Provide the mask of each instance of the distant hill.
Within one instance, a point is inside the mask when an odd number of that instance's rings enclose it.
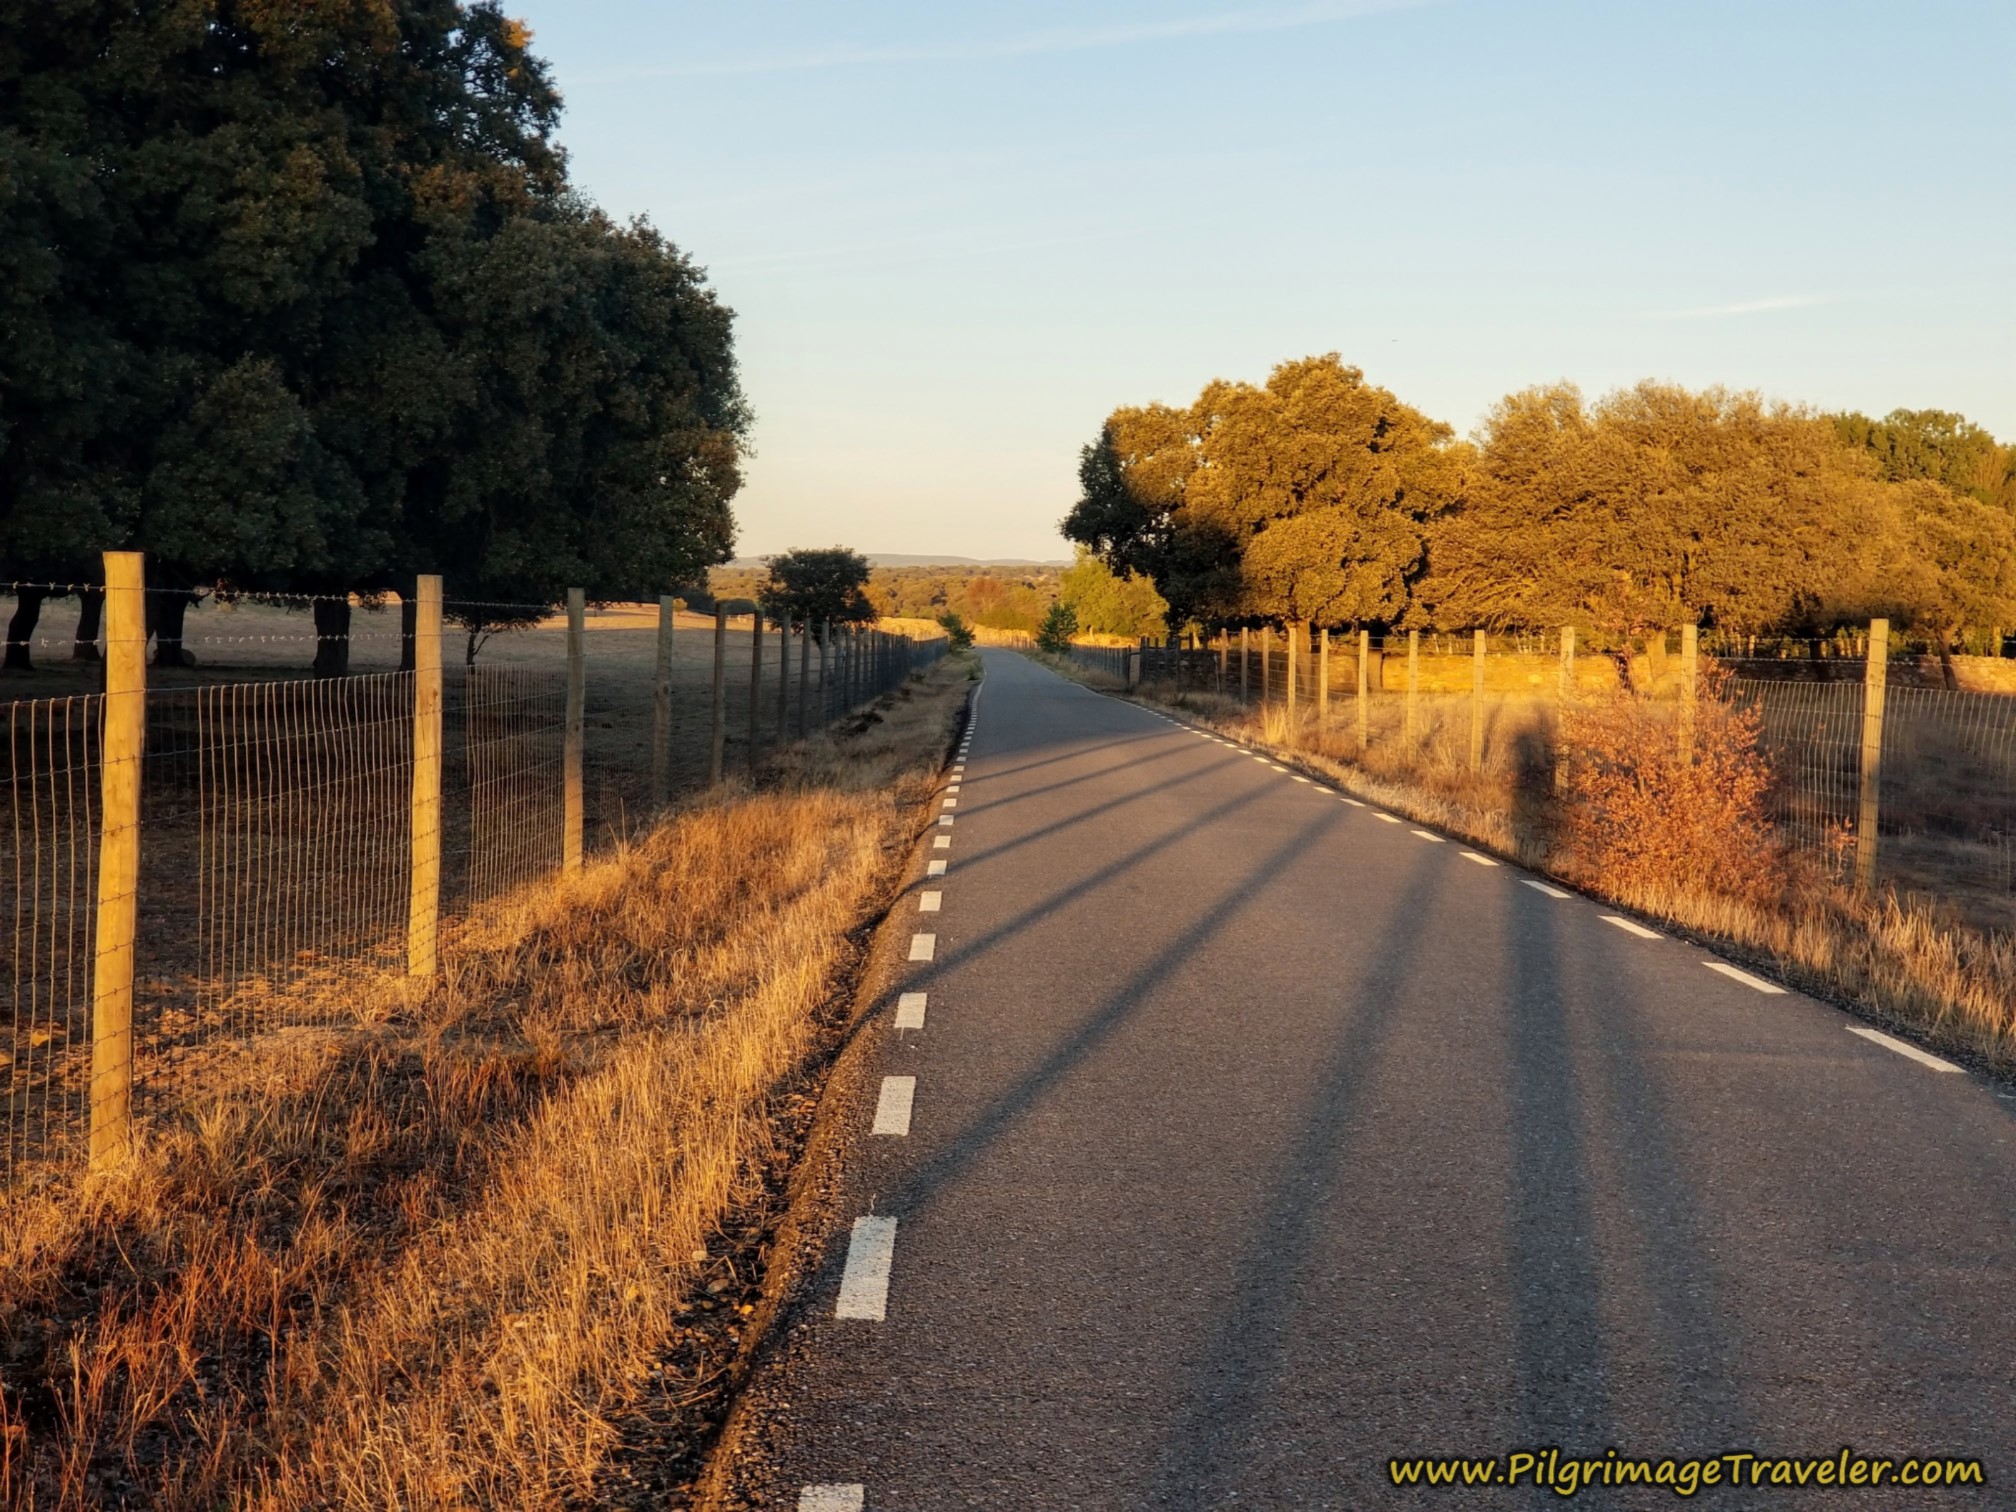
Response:
[[[872,566],[879,567],[997,567],[1010,568],[1023,567],[1062,568],[1072,565],[1069,559],[1046,560],[1026,559],[976,559],[964,556],[887,553],[866,553]],[[730,569],[756,569],[764,565],[761,557],[738,557],[725,565]]]

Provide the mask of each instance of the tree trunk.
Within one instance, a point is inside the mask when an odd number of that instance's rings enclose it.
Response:
[[[316,636],[316,645],[312,667],[313,676],[320,678],[333,678],[347,675],[350,651],[351,607],[347,598],[315,599],[311,605]]]
[[[1947,691],[1958,691],[1959,683],[1953,663],[1953,648],[1962,630],[1953,626],[1939,636],[1937,654],[1943,686]]]
[[[72,659],[77,661],[97,662],[102,659],[97,642],[101,633],[104,601],[104,590],[100,588],[85,588],[80,591],[80,617],[73,643]]]
[[[17,607],[9,622],[4,657],[5,670],[32,671],[31,644],[46,596],[46,591],[40,588],[24,586],[18,590]]]
[[[197,659],[183,646],[185,617],[193,596],[185,590],[150,591],[146,597],[146,620],[155,643],[153,665],[165,667],[193,667]]]
[[[401,596],[400,619],[401,650],[399,668],[402,672],[416,670],[417,600],[414,592],[403,592]]]

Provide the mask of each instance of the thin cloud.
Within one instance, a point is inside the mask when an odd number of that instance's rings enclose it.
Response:
[[[1697,320],[1730,318],[1769,312],[1810,307],[1829,302],[1828,296],[1807,294],[1770,297],[1719,305],[1651,313],[1647,318],[1658,320]]]
[[[1241,10],[1123,26],[1056,29],[1015,37],[890,47],[837,47],[809,53],[684,63],[617,71],[579,82],[605,83],[714,75],[731,75],[827,69],[862,65],[985,61],[1123,47],[1168,40],[1301,29],[1434,3],[1438,0],[1319,0],[1287,8]]]

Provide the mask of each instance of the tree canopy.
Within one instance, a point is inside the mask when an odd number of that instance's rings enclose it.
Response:
[[[766,574],[757,595],[764,610],[773,615],[789,614],[799,624],[820,625],[829,620],[837,624],[871,623],[878,616],[864,591],[872,569],[867,557],[844,546],[821,549],[795,549],[767,559]]]
[[[1458,629],[1582,626],[1623,638],[1689,621],[1740,633],[1812,632],[1881,614],[1952,644],[1963,627],[2016,623],[2016,495],[2009,482],[2010,450],[1960,416],[1941,411],[1895,411],[1881,423],[1768,402],[1754,394],[1645,382],[1589,403],[1568,383],[1521,390],[1500,402],[1468,443],[1331,356],[1282,364],[1262,388],[1216,381],[1185,411],[1158,405],[1116,409],[1081,456],[1081,497],[1062,529],[1115,573],[1142,573],[1168,602],[1171,617],[1224,625],[1254,620]]]
[[[0,288],[10,339],[0,351],[0,558],[10,573],[88,578],[102,549],[144,549],[154,582],[313,595],[406,586],[415,572],[443,572],[450,599],[555,604],[569,585],[603,598],[652,592],[727,556],[747,413],[732,357],[731,320],[695,266],[647,225],[617,226],[571,191],[554,134],[561,100],[525,29],[487,0],[399,0],[305,7],[223,0],[137,7],[108,0],[52,0],[0,9]]]
[[[1082,546],[1073,565],[1062,574],[1059,587],[1061,600],[1071,607],[1078,630],[1086,633],[1134,638],[1145,636],[1161,639],[1167,632],[1168,606],[1149,579],[1136,573],[1117,574]]]
[[[1279,619],[1330,624],[1398,620],[1409,606],[1409,586],[1424,568],[1429,524],[1461,502],[1466,456],[1449,429],[1375,385],[1333,353],[1279,365],[1264,386],[1213,381],[1186,411],[1157,406],[1116,411],[1081,459],[1082,498],[1061,526],[1066,536],[1093,551],[1115,571],[1146,574],[1179,620]]]

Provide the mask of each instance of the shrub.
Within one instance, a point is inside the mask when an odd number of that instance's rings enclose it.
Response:
[[[957,651],[969,649],[974,645],[974,634],[957,613],[949,611],[938,618],[937,623],[946,631],[950,644],[950,650]]]
[[[1782,892],[1789,878],[1789,859],[1765,812],[1772,773],[1761,747],[1758,715],[1723,698],[1727,673],[1713,670],[1703,672],[1691,758],[1683,758],[1676,709],[1620,690],[1584,699],[1563,716],[1568,768],[1562,839],[1577,874],[1597,879],[1618,895],[1670,894],[1679,890],[1761,902]]]
[[[1036,636],[1038,648],[1051,654],[1061,655],[1067,653],[1077,629],[1076,613],[1069,604],[1061,602],[1052,605],[1045,615]]]

